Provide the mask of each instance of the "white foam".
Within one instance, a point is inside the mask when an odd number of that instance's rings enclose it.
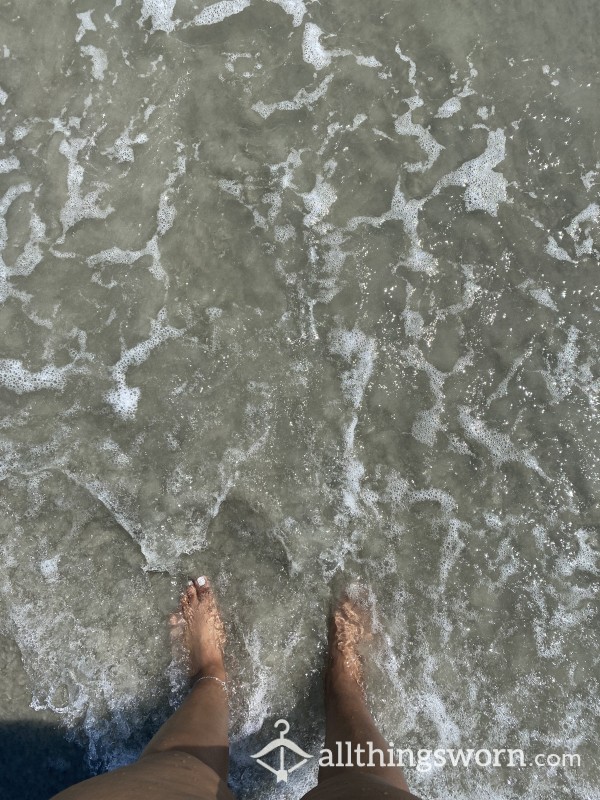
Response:
[[[372,373],[377,352],[375,339],[368,336],[358,329],[348,330],[339,329],[332,331],[329,340],[330,351],[340,356],[353,366],[342,374],[341,381],[343,394],[356,410],[360,406],[367,385]]]
[[[152,32],[159,31],[169,32],[175,29],[178,21],[172,21],[172,15],[176,4],[176,0],[143,0],[140,17],[137,22],[141,27],[147,19],[151,17],[152,27]]]
[[[9,285],[9,270],[4,261],[1,254],[8,242],[8,230],[6,220],[6,214],[11,205],[21,194],[32,191],[32,186],[28,183],[22,183],[20,184],[13,184],[0,199],[0,302],[4,302],[8,296],[16,294],[14,289]]]
[[[41,261],[43,257],[43,253],[39,245],[46,240],[46,226],[37,214],[33,203],[30,203],[30,213],[31,213],[29,225],[30,229],[30,237],[23,249],[16,259],[13,266],[8,272],[12,275],[29,275]]]
[[[311,64],[315,69],[320,70],[330,65],[333,58],[348,56],[354,57],[357,64],[371,68],[377,68],[382,66],[380,62],[372,56],[367,57],[360,55],[356,55],[349,50],[343,49],[326,50],[320,42],[320,37],[324,35],[323,31],[314,23],[306,23],[304,30],[302,46],[303,59],[307,63]]]
[[[135,159],[133,146],[148,143],[148,137],[146,133],[141,133],[131,139],[133,124],[132,122],[120,135],[115,141],[113,146],[103,151],[103,153],[115,159],[118,163],[127,162],[132,163]]]
[[[294,27],[298,27],[301,24],[304,17],[307,12],[306,6],[304,0],[267,0],[276,4],[282,8],[285,12],[293,17],[292,23]]]
[[[318,70],[320,70],[330,65],[332,58],[332,53],[324,48],[319,41],[324,32],[314,23],[305,23],[302,45],[302,52],[304,61],[312,65]]]
[[[274,233],[276,241],[283,243],[296,238],[296,233],[294,227],[291,225],[285,225],[283,226],[275,226]]]
[[[220,0],[220,1],[206,7],[189,23],[196,26],[211,25],[221,22],[230,16],[235,15],[241,12],[251,5],[251,0]]]
[[[26,137],[31,129],[29,126],[23,125],[16,125],[12,132],[12,134],[14,141],[19,141]]]
[[[521,366],[531,355],[533,348],[529,347],[520,355],[514,359],[506,375],[500,382],[496,390],[487,397],[486,404],[489,407],[494,400],[507,395],[509,384]]]
[[[567,333],[567,340],[562,349],[557,353],[556,365],[554,369],[541,370],[553,403],[561,402],[568,397],[576,386],[593,389],[593,382],[584,369],[579,369],[576,364],[580,351],[578,340],[581,332],[574,326],[570,326]]]
[[[519,462],[531,469],[548,481],[548,476],[543,472],[534,456],[526,450],[518,450],[512,443],[507,434],[497,432],[486,425],[483,421],[472,416],[471,410],[466,406],[459,406],[459,420],[467,436],[485,447],[490,454],[495,464],[499,464],[509,461]]]
[[[24,367],[22,360],[12,359],[0,359],[0,382],[4,387],[17,394],[29,393],[43,389],[53,389],[59,391],[64,389],[68,377],[71,372],[80,372],[83,368],[70,364],[60,367],[49,365],[37,372],[33,372]]]
[[[597,179],[600,172],[596,170],[591,170],[581,176],[582,182],[588,192],[595,184]]]
[[[238,182],[231,180],[223,179],[219,179],[218,184],[219,188],[235,197],[239,200],[241,200],[243,195],[243,189],[242,185]]]
[[[432,191],[430,196],[435,196],[446,186],[460,186],[465,187],[464,202],[467,211],[482,210],[493,216],[497,216],[499,204],[507,200],[507,181],[502,174],[494,171],[494,167],[504,160],[505,154],[506,136],[501,128],[489,132],[486,149],[481,155],[464,163],[457,169],[440,179]]]
[[[173,225],[176,214],[176,208],[169,203],[169,197],[167,192],[163,192],[160,197],[159,201],[159,205],[157,213],[157,232],[159,236],[163,236]]]
[[[63,235],[78,222],[83,219],[106,219],[114,210],[113,206],[109,206],[103,209],[98,206],[98,200],[101,192],[108,188],[108,184],[94,181],[95,188],[84,196],[81,191],[84,177],[84,169],[78,162],[78,154],[90,143],[88,138],[72,138],[63,140],[59,146],[59,152],[67,158],[68,162],[67,184],[68,192],[68,198],[60,214],[61,221],[63,228]]]
[[[58,564],[62,556],[58,555],[51,558],[45,559],[40,563],[40,570],[43,576],[48,582],[52,583],[57,581],[59,577]]]
[[[412,120],[412,109],[401,116],[395,118],[395,129],[397,134],[407,136],[416,137],[420,147],[424,150],[428,157],[426,162],[406,162],[402,165],[407,171],[412,172],[417,171],[424,172],[428,170],[438,158],[444,147],[437,142],[428,129]]]
[[[302,193],[301,196],[308,213],[304,216],[303,220],[304,226],[311,227],[319,222],[328,214],[331,207],[337,199],[337,195],[334,190],[332,185],[326,182],[321,175],[317,175],[315,186],[310,193]]]
[[[408,56],[403,53],[398,43],[395,48],[395,52],[399,55],[400,59],[408,63],[409,65],[409,72],[408,79],[410,84],[416,89],[416,63]]]
[[[593,251],[593,238],[589,233],[592,225],[597,225],[600,220],[600,206],[595,202],[589,204],[585,209],[575,216],[566,228],[566,232],[570,235],[575,244],[575,250],[578,257],[586,255],[591,255]],[[585,223],[591,223],[587,227]],[[580,230],[583,229],[583,237]]]
[[[565,249],[559,246],[556,240],[553,236],[549,236],[545,248],[546,253],[557,260],[566,261],[572,263],[576,263],[574,259],[569,254]]]
[[[86,55],[92,59],[92,75],[96,80],[101,81],[104,79],[104,73],[108,65],[108,59],[104,50],[92,45],[87,45],[85,46],[81,46],[81,51]]]
[[[461,100],[457,97],[452,97],[443,103],[439,108],[435,116],[439,118],[448,118],[452,116],[458,112],[461,108]]]
[[[96,31],[97,29],[92,19],[93,10],[75,14],[80,21],[80,26],[75,36],[75,41],[79,42],[87,31]]]
[[[434,256],[421,248],[418,232],[419,213],[428,198],[407,200],[401,188],[401,180],[399,179],[395,187],[390,209],[379,217],[371,217],[361,216],[351,218],[346,225],[346,229],[351,231],[356,229],[361,224],[367,223],[379,228],[385,221],[393,219],[402,221],[406,233],[411,241],[408,255],[405,259],[401,259],[399,263],[406,266],[415,271],[424,272],[428,274],[434,274],[437,270],[437,261]]]
[[[527,280],[518,287],[528,292],[539,304],[547,307],[554,311],[559,311],[558,307],[552,298],[549,291],[545,289],[534,287],[531,280]]]
[[[562,552],[557,563],[559,574],[563,576],[572,576],[577,569],[595,575],[600,575],[600,570],[599,555],[594,545],[596,536],[593,531],[582,528],[575,531],[575,538],[577,541],[577,553],[571,556],[569,552]]]
[[[20,168],[20,162],[18,158],[14,156],[9,157],[4,159],[0,159],[0,174],[5,174]]]
[[[356,63],[362,66],[365,66],[369,68],[374,69],[381,67],[383,65],[373,56],[368,56],[356,55],[355,58]]]
[[[473,90],[471,85],[473,80],[478,74],[477,70],[471,62],[468,62],[469,68],[469,76],[466,80],[461,91],[459,91],[457,96],[463,98],[475,94],[475,91]]]
[[[298,110],[303,107],[310,107],[326,93],[328,87],[334,76],[330,74],[322,81],[316,89],[311,92],[307,92],[305,88],[299,90],[292,100],[282,101],[270,104],[266,104],[260,101],[252,106],[253,110],[265,119],[269,117],[275,110]]]
[[[150,355],[152,351],[165,341],[182,336],[185,331],[169,326],[166,322],[166,309],[162,307],[156,319],[151,321],[151,330],[149,338],[128,349],[123,351],[119,360],[111,369],[111,375],[116,384],[114,388],[105,394],[105,399],[112,407],[115,413],[123,419],[134,419],[141,394],[140,388],[128,386],[126,380],[128,369],[132,366],[137,366],[143,363]]]
[[[400,180],[395,188],[390,210],[386,218],[397,219],[402,221],[405,231],[409,238],[410,244],[408,256],[399,262],[415,271],[433,274],[437,271],[437,261],[434,256],[421,248],[418,232],[419,213],[424,204],[425,200],[407,200],[400,188]]]

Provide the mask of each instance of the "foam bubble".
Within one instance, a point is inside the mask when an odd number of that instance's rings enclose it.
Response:
[[[595,184],[597,179],[600,172],[596,170],[591,170],[581,176],[582,183],[588,192]]]
[[[12,359],[0,359],[0,384],[17,394],[29,393],[43,389],[54,389],[60,391],[64,389],[68,375],[72,371],[82,371],[78,368],[71,364],[58,368],[53,365],[49,365],[36,372],[29,371],[23,364],[22,360]]]
[[[157,232],[159,236],[164,235],[173,225],[176,214],[176,208],[172,205],[169,204],[169,198],[167,192],[163,192],[159,200],[159,205],[157,213]]]
[[[4,174],[17,169],[20,167],[20,163],[19,159],[14,156],[11,156],[5,159],[0,159],[0,174]]]
[[[97,29],[91,18],[92,16],[93,10],[79,13],[75,15],[80,21],[80,26],[75,36],[75,41],[79,42],[87,31],[96,31]]]
[[[324,35],[322,30],[315,23],[307,23],[305,26],[302,45],[303,58],[305,62],[313,65],[315,69],[320,70],[330,65],[333,58],[348,56],[354,57],[357,64],[371,68],[375,68],[383,66],[378,60],[372,56],[367,57],[360,55],[356,55],[349,50],[343,49],[326,50],[320,42],[320,37]]]
[[[217,24],[228,17],[239,13],[251,5],[251,0],[220,0],[220,1],[206,7],[192,20],[191,24],[197,26]]]
[[[307,92],[305,88],[299,90],[292,100],[278,102],[270,104],[266,104],[260,101],[252,106],[253,110],[265,119],[269,117],[275,110],[297,110],[305,106],[309,107],[324,95],[328,87],[334,76],[332,74],[327,76],[315,90],[311,92]]]
[[[376,356],[376,340],[368,336],[356,328],[352,330],[339,329],[332,332],[329,339],[330,352],[339,355],[348,362],[353,364],[352,368],[342,374],[341,382],[344,395],[351,403],[354,408],[358,408],[362,401],[365,389],[371,376]]]
[[[20,141],[27,136],[31,129],[29,126],[23,125],[16,125],[13,130],[12,134],[14,141]]]
[[[303,0],[269,0],[269,2],[273,2],[282,8],[287,13],[293,17],[292,23],[294,27],[298,27],[301,24],[304,17],[307,12],[306,6]]]
[[[557,355],[557,362],[554,370],[549,369],[540,371],[552,396],[552,403],[558,403],[565,399],[572,391],[575,386],[588,383],[584,372],[579,370],[576,363],[580,350],[577,344],[580,332],[575,326],[570,326],[567,335],[567,340],[564,346]]]
[[[171,17],[177,0],[143,0],[140,18],[137,20],[140,27],[149,18],[151,18],[152,26],[152,32],[159,31],[169,32],[174,30],[178,21],[173,21]]]
[[[438,158],[444,147],[437,142],[428,129],[412,120],[412,109],[401,116],[395,118],[395,129],[398,134],[417,138],[420,147],[424,150],[428,157],[427,161],[414,163],[407,162],[403,165],[406,170],[412,172],[418,171],[423,172],[429,169]]]
[[[324,33],[315,23],[305,23],[302,45],[302,52],[304,61],[312,65],[318,70],[320,70],[330,65],[332,58],[332,53],[326,50],[321,44],[319,40]]]
[[[128,126],[116,140],[113,146],[103,151],[104,154],[114,157],[116,161],[120,163],[125,162],[134,162],[134,154],[133,145],[144,144],[148,142],[148,138],[147,134],[143,133],[138,134],[135,138],[131,139],[132,124]]]
[[[553,236],[549,236],[545,248],[545,252],[557,260],[566,261],[572,263],[576,263],[564,248],[560,247]]]
[[[40,564],[40,570],[43,576],[47,581],[52,583],[57,581],[59,577],[58,564],[61,556],[59,555],[43,560]]]
[[[528,292],[539,304],[547,307],[554,311],[559,311],[558,307],[551,297],[550,292],[546,289],[537,288],[531,285],[532,281],[528,280],[518,286],[519,288]]]
[[[441,118],[448,118],[456,114],[460,110],[461,106],[461,100],[457,97],[452,97],[442,104],[436,113],[436,117]]]
[[[569,234],[575,243],[575,250],[577,256],[591,255],[593,250],[593,239],[589,232],[591,225],[584,227],[586,222],[597,225],[600,219],[600,206],[596,203],[591,203],[583,210],[573,218],[571,222],[566,228],[567,233]],[[582,228],[584,229],[584,237],[581,233]]]
[[[68,198],[60,214],[61,221],[63,228],[63,235],[80,220],[88,218],[93,219],[106,219],[115,209],[110,205],[104,209],[100,208],[97,203],[101,192],[108,188],[107,184],[96,182],[92,183],[97,187],[85,195],[81,192],[84,176],[84,169],[78,162],[78,155],[89,143],[89,139],[84,138],[63,139],[59,146],[59,152],[67,158],[68,164],[67,180]]]
[[[38,244],[46,240],[45,234],[46,226],[35,212],[32,202],[30,206],[31,215],[30,220],[30,238],[15,261],[13,266],[9,271],[11,275],[29,275],[42,260],[43,254]]]
[[[115,413],[123,419],[134,419],[142,390],[137,387],[128,387],[126,380],[127,372],[130,367],[142,364],[149,356],[153,350],[166,340],[182,336],[185,331],[166,325],[166,308],[159,310],[158,319],[152,320],[150,335],[148,339],[123,352],[120,359],[111,369],[111,374],[116,385],[113,389],[105,394],[106,401],[112,406]]]
[[[321,221],[329,212],[330,209],[337,199],[337,195],[334,190],[331,184],[327,183],[321,175],[317,175],[315,186],[311,192],[301,194],[303,201],[308,212],[303,219],[304,225],[310,227]]]
[[[108,59],[104,50],[92,45],[87,45],[85,46],[81,46],[81,51],[86,55],[92,59],[92,75],[96,80],[101,81],[104,79],[104,73],[108,65]]]
[[[502,128],[489,132],[486,149],[481,155],[462,164],[459,168],[440,179],[432,191],[430,196],[436,196],[445,186],[465,186],[464,200],[466,211],[483,210],[493,216],[497,216],[499,204],[507,200],[506,186],[507,182],[503,175],[493,170],[505,157],[505,150],[506,138]]]
[[[540,467],[536,459],[527,450],[519,451],[512,443],[507,434],[497,432],[485,425],[483,421],[472,416],[471,411],[467,406],[459,406],[459,419],[467,436],[485,447],[489,452],[494,462],[498,464],[508,461],[520,462],[537,473],[548,481],[548,477]]]

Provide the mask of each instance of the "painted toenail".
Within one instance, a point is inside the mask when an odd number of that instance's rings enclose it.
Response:
[[[198,576],[197,582],[198,586],[204,586],[206,583],[206,579],[204,576],[200,576],[199,578]]]
[[[194,584],[195,583],[191,580],[188,580],[187,585],[189,586],[193,586]]]

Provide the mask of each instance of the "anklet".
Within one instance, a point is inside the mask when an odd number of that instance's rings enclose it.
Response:
[[[228,693],[228,687],[226,681],[223,680],[215,676],[208,675],[206,676],[202,676],[196,679],[193,683],[191,689],[198,683],[203,680],[210,679],[217,681],[224,689]]]

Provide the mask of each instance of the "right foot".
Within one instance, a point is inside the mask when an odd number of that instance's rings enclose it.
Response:
[[[372,636],[370,615],[364,607],[346,595],[340,602],[333,613],[330,624],[329,637],[329,654],[326,680],[330,681],[334,687],[360,687],[364,692],[364,682],[363,659],[361,653],[363,643]]]
[[[186,649],[189,655],[190,678],[194,679],[209,675],[223,679],[225,675],[223,660],[224,630],[211,586],[205,577],[191,581],[181,598],[179,613],[172,615],[170,622],[177,629],[182,629]]]

